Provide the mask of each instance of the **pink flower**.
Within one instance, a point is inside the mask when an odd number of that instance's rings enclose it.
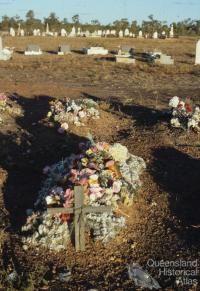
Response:
[[[111,167],[115,164],[114,160],[109,160],[111,161],[106,162],[106,166],[107,168]]]
[[[73,199],[73,191],[71,189],[67,189],[65,192],[64,197],[65,199],[65,203],[63,205],[64,208],[69,208],[71,206]]]
[[[113,192],[115,193],[119,193],[121,189],[122,184],[121,181],[114,181],[113,186]]]
[[[3,93],[0,93],[0,101],[6,101],[7,100],[7,96]]]

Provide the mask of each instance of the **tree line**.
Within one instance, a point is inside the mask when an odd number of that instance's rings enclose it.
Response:
[[[26,32],[31,34],[34,29],[39,29],[44,32],[48,22],[49,27],[52,32],[57,31],[59,32],[62,28],[66,29],[69,33],[74,25],[76,28],[81,27],[82,31],[88,30],[91,32],[98,30],[115,29],[117,32],[121,30],[125,30],[127,27],[132,32],[136,34],[141,30],[145,33],[151,34],[157,30],[159,34],[163,31],[169,34],[169,26],[166,21],[162,21],[155,19],[153,15],[151,15],[139,25],[136,19],[130,22],[128,19],[124,18],[120,20],[116,20],[112,23],[105,25],[101,24],[96,18],[89,23],[81,23],[80,19],[79,14],[74,15],[70,21],[66,18],[62,19],[62,20],[53,12],[47,17],[42,20],[36,18],[33,10],[29,10],[26,14],[25,19],[22,19],[17,15],[13,17],[9,17],[6,15],[2,16],[2,20],[0,23],[0,31],[9,31],[10,27],[17,29],[19,26],[25,30]],[[200,20],[193,20],[190,18],[184,20],[173,23],[175,32],[178,35],[200,35]]]

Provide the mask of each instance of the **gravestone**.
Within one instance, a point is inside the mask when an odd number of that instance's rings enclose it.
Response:
[[[17,32],[17,36],[20,36],[21,34],[21,24],[19,22]]]
[[[88,29],[85,33],[86,38],[87,37],[90,37],[90,31]]]
[[[37,45],[28,45],[28,46],[25,51],[25,55],[29,56],[32,55],[42,55],[42,52],[39,46]]]
[[[83,48],[83,52],[87,54],[88,55],[106,55],[108,54],[108,50],[103,48],[104,47],[93,47],[89,48]]]
[[[4,50],[3,49],[3,43],[1,35],[0,37],[0,51]]]
[[[123,38],[124,34],[122,30],[120,30],[119,33],[119,37],[122,38]]]
[[[125,55],[130,55],[130,53],[131,47],[126,45],[122,45],[120,49],[118,54]]]
[[[75,37],[76,35],[76,28],[73,26],[71,31],[69,35],[71,37]]]
[[[200,40],[199,40],[196,45],[196,52],[195,65],[200,65]]]
[[[37,36],[37,30],[35,28],[33,31],[33,36]]]
[[[81,29],[82,28],[78,27],[77,36],[81,36]]]
[[[67,32],[63,27],[61,30],[61,35],[62,37],[66,37],[67,36]]]
[[[174,36],[174,28],[172,23],[170,30],[170,38],[173,38]]]
[[[97,35],[98,33],[98,37],[101,37],[102,35],[102,30],[98,30]]]
[[[143,33],[140,29],[138,36],[138,38],[143,38]]]
[[[129,37],[129,33],[130,34],[128,27],[126,30],[125,28],[124,35],[125,37]]]
[[[155,62],[156,64],[169,65],[174,65],[174,59],[172,59],[172,57],[165,54],[161,54],[160,57],[161,58],[156,59]]]
[[[25,34],[24,28],[23,30],[22,28],[20,33],[23,38]]]
[[[85,219],[85,215],[91,213],[106,213],[104,212],[110,213],[112,210],[112,208],[108,206],[100,206],[96,207],[92,206],[85,206],[84,203],[84,188],[81,186],[76,186],[74,189],[74,208],[49,208],[47,209],[47,213],[51,215],[58,214],[74,214],[74,219],[75,239],[74,237],[75,243],[75,247],[76,251],[84,251],[85,249],[85,226],[86,222]]]
[[[47,22],[46,27],[46,33],[48,36],[49,32],[49,24]]]
[[[122,55],[116,55],[115,59],[116,57],[116,62],[119,63],[131,64],[135,64],[135,60],[132,56]]]
[[[58,49],[58,55],[63,55],[71,53],[71,50],[69,45],[63,44],[64,45],[60,45]]]
[[[156,30],[153,34],[153,39],[158,39],[158,32]]]
[[[3,48],[3,41],[1,35],[0,38],[0,60],[4,60],[5,61],[10,59],[12,55],[12,51],[11,51],[8,49],[7,48]]]
[[[116,30],[111,30],[111,34],[112,36],[116,36]]]
[[[11,27],[10,30],[10,36],[15,37],[16,34],[14,29]]]

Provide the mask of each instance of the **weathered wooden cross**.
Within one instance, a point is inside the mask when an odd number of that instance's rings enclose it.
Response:
[[[84,251],[85,249],[85,217],[84,219],[85,214],[92,213],[97,213],[110,212],[112,211],[111,207],[107,206],[101,206],[97,207],[89,206],[84,206],[84,188],[81,186],[76,186],[74,189],[74,207],[72,208],[48,208],[47,210],[48,214],[59,214],[57,213],[66,214],[74,214],[75,239],[75,247],[76,251]]]

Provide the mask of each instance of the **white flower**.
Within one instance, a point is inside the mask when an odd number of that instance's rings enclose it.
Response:
[[[198,128],[198,123],[195,119],[191,118],[188,120],[188,129],[191,128]]]
[[[171,124],[172,126],[177,128],[181,127],[181,125],[178,118],[172,118],[171,120]]]
[[[128,151],[127,147],[124,146],[118,143],[115,143],[114,145],[110,147],[108,151],[115,161],[119,161],[117,162],[124,163],[128,158]]]
[[[52,196],[48,196],[45,198],[47,205],[51,205],[54,204],[55,201],[53,197]]]
[[[179,105],[179,97],[175,96],[171,99],[170,98],[169,105],[170,107],[175,108]]]
[[[79,111],[78,115],[79,115],[80,118],[84,118],[86,115],[84,111]]]
[[[69,126],[66,122],[62,124],[61,123],[61,128],[65,130],[66,132],[69,128]]]

